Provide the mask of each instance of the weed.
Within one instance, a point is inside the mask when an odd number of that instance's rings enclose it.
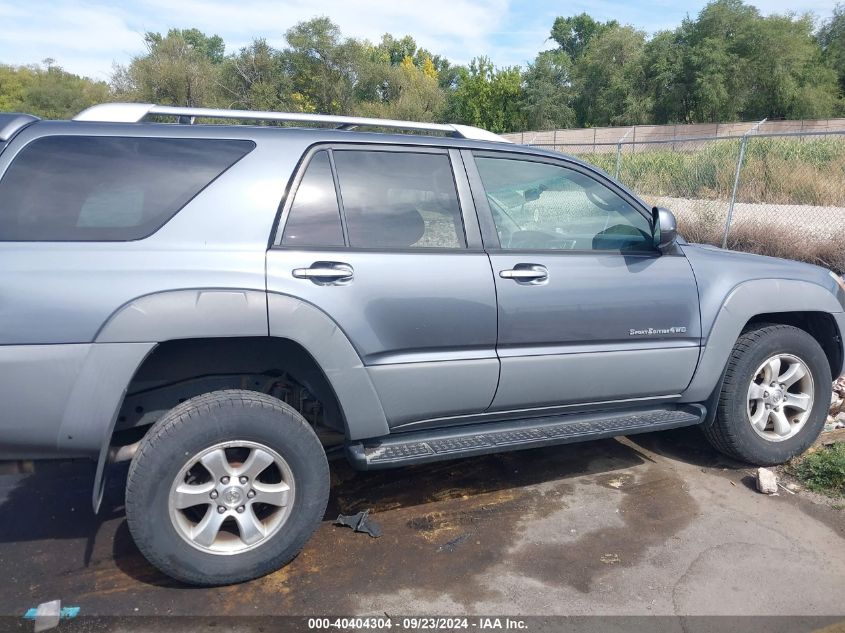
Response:
[[[788,471],[799,479],[811,490],[836,497],[845,497],[845,443],[837,443],[831,446],[824,447],[801,458],[789,464]]]

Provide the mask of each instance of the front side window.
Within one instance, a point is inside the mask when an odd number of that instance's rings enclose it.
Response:
[[[517,159],[476,156],[475,159],[493,216],[501,246],[505,249],[544,250],[653,251],[653,240],[649,221],[623,198],[598,181],[578,171],[550,164]]]
[[[296,190],[285,227],[282,240],[282,245],[291,247],[302,246],[321,247],[344,246],[344,240],[335,186],[327,150],[321,150],[312,157]]]
[[[362,248],[465,248],[466,244],[459,203],[450,160],[446,154],[435,153],[352,150],[332,150],[338,177],[350,246]]]
[[[239,140],[61,136],[39,138],[23,148],[10,165],[0,181],[0,241],[122,241],[140,239],[154,233],[205,187],[255,147],[253,142]]]

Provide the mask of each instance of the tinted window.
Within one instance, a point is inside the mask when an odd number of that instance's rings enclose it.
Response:
[[[338,176],[350,243],[353,247],[376,248],[438,247],[457,248],[466,246],[459,205],[450,160],[445,154],[338,150],[333,153]]]
[[[313,156],[298,187],[285,225],[282,244],[288,246],[344,246],[344,241],[336,192],[327,151],[320,151]]]
[[[26,146],[13,161],[0,181],[0,240],[43,241],[115,241],[139,239],[152,234],[172,217],[201,190],[255,146],[251,141],[224,140],[57,136],[38,139]]]
[[[613,191],[598,181],[577,171],[549,164],[513,159],[476,157],[476,161],[492,212],[502,248],[509,249],[560,249],[640,251],[653,249],[650,222],[630,204]]]

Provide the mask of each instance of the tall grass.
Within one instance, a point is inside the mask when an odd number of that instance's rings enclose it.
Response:
[[[832,138],[750,138],[748,142],[737,195],[737,202],[831,206],[845,206],[845,135]],[[707,199],[730,199],[740,145],[739,139],[717,139],[712,141],[680,141],[675,145],[622,145],[619,179],[639,193],[647,195]],[[579,154],[581,159],[592,163],[611,174],[615,173],[616,153]]]

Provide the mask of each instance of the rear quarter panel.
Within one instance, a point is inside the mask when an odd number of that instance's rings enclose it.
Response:
[[[267,334],[265,287],[265,253],[280,202],[292,167],[302,152],[280,137],[261,132],[184,126],[177,129],[180,137],[256,138],[257,147],[206,188],[151,237],[127,242],[0,242],[0,397],[5,404],[0,415],[0,441],[6,457],[96,454],[110,430],[117,407],[133,373],[155,343],[173,337],[186,337],[212,328],[212,335]],[[41,122],[24,129],[0,156],[0,178],[19,150],[35,138],[48,135],[174,136],[174,126]],[[197,319],[181,330],[174,329],[175,315],[159,309],[169,304],[150,297],[188,291],[193,298],[191,315],[206,314],[207,322]],[[226,306],[243,305],[242,313],[233,317],[219,300],[222,295]],[[215,318],[222,319],[226,327],[214,327]],[[256,302],[244,299],[258,294]],[[125,322],[114,316],[123,312]]]

